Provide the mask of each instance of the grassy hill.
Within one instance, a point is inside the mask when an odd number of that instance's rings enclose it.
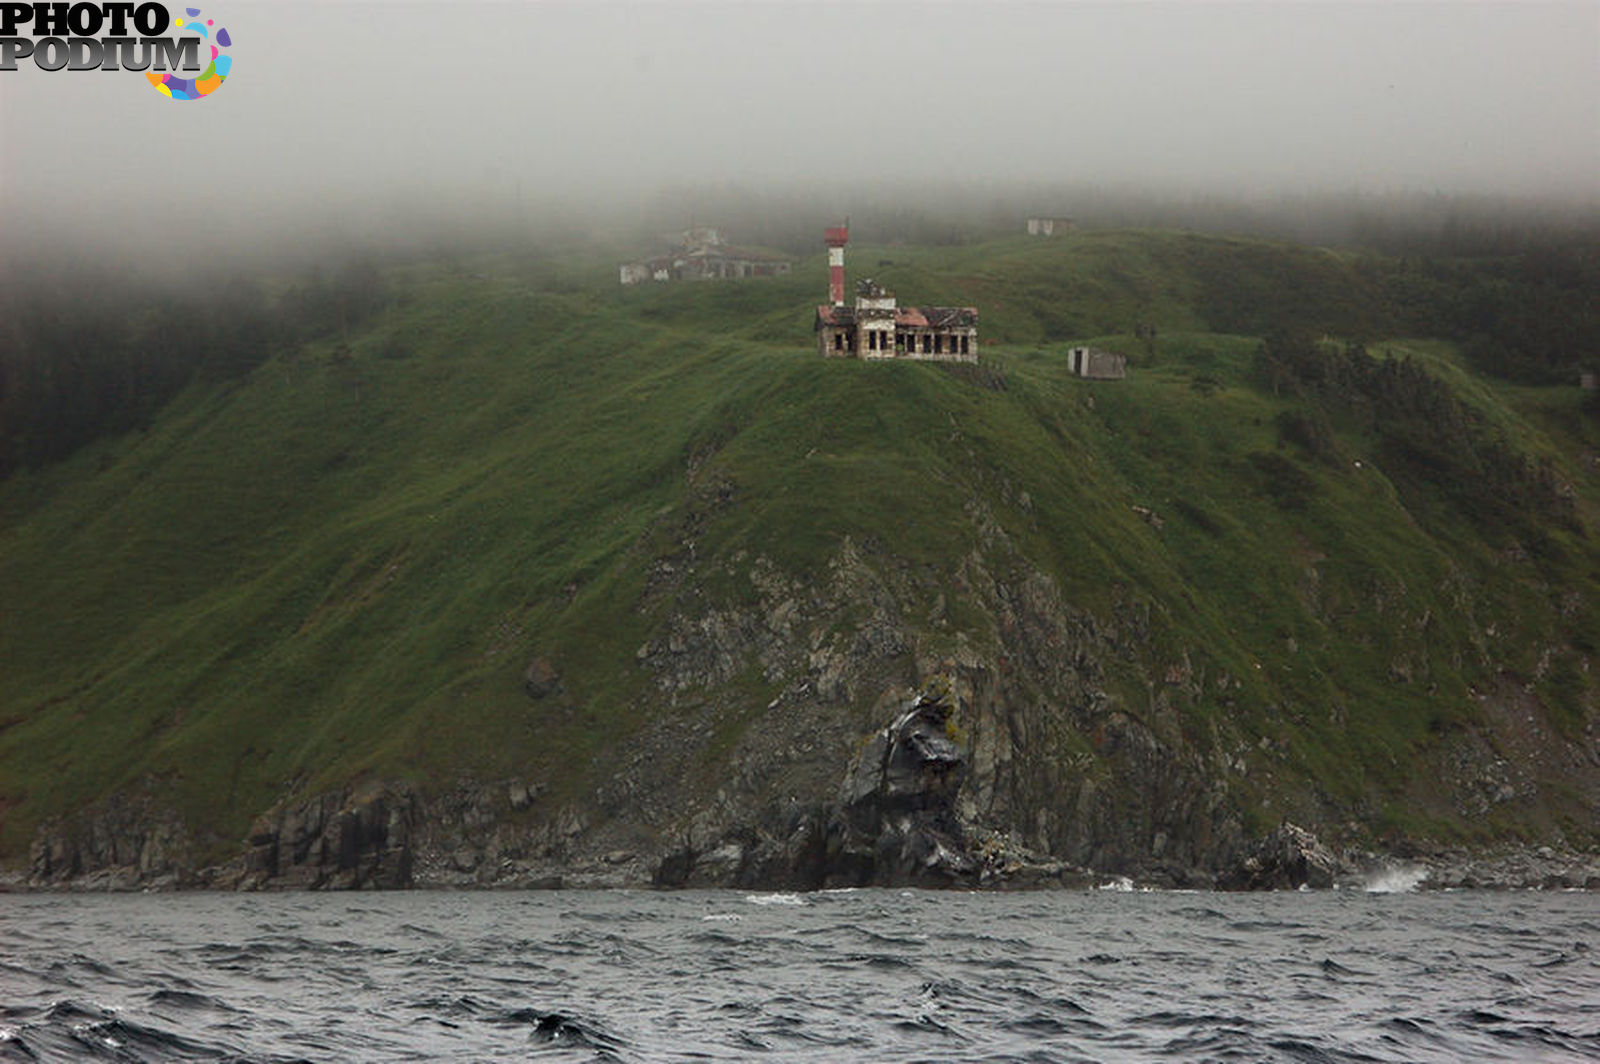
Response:
[[[1372,835],[1593,840],[1596,592],[1597,418],[1575,387],[1508,385],[1473,373],[1450,343],[1404,335],[1410,318],[1364,256],[1256,242],[1141,231],[941,249],[851,247],[851,280],[872,274],[907,302],[979,305],[986,372],[818,359],[809,314],[827,284],[820,255],[785,279],[621,290],[610,264],[504,256],[391,270],[388,305],[355,333],[278,352],[241,381],[187,390],[145,430],[93,443],[65,461],[0,482],[0,858],[21,861],[40,823],[114,795],[154,794],[197,830],[211,859],[234,851],[252,817],[278,800],[365,780],[404,778],[436,790],[463,778],[543,780],[553,801],[581,803],[609,778],[611,757],[666,716],[704,719],[695,770],[671,801],[692,809],[798,676],[752,638],[694,684],[666,684],[645,649],[685,626],[752,606],[769,571],[804,585],[859,551],[896,598],[811,618],[810,647],[865,630],[886,608],[914,645],[877,684],[856,684],[832,718],[845,743],[858,742],[882,693],[940,654],[1006,661],[1014,640],[969,585],[974,561],[1003,555],[1046,577],[1064,602],[1094,618],[1142,617],[1099,663],[1098,695],[1160,735],[1240,772],[1229,791],[1259,825],[1284,815],[1356,821]],[[1125,383],[1084,383],[1065,372],[1065,348],[1086,341],[1128,354],[1134,369]],[[1494,759],[1515,758],[1511,797],[1473,804]],[[1092,729],[1068,717],[1050,757],[1098,749]],[[521,681],[534,658],[560,678],[560,694],[531,700]],[[1303,338],[1279,341],[1288,378],[1264,377],[1261,341],[1291,328]],[[1411,378],[1350,367],[1345,359],[1409,361]],[[1153,342],[1130,338],[1136,321],[1159,326]]]

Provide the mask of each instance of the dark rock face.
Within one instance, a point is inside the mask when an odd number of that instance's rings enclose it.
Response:
[[[668,888],[732,886],[773,890],[872,885],[912,885],[928,887],[994,885],[1034,886],[1087,884],[1087,873],[1059,861],[1039,858],[1012,836],[985,828],[962,806],[969,780],[970,750],[958,740],[955,718],[958,702],[947,679],[911,697],[903,712],[871,737],[850,764],[833,802],[806,808],[792,806],[756,819],[761,828],[726,835],[702,849],[686,846],[668,853],[657,866],[652,883]]]
[[[58,820],[45,824],[32,842],[27,882],[35,887],[71,884],[89,889],[135,889],[144,885],[185,886],[193,871],[192,842],[179,816],[142,794],[109,800],[70,820]]]
[[[257,819],[248,836],[243,872],[237,885],[246,888],[267,886],[314,889],[405,888],[413,884],[411,839],[417,819],[418,802],[414,793],[402,785],[384,785],[359,792],[343,791],[280,806]]]
[[[915,695],[907,709],[872,737],[847,770],[835,800],[825,806],[791,810],[765,818],[765,829],[731,834],[704,848],[685,846],[667,854],[657,865],[652,882],[661,887],[739,886],[795,889],[892,883],[937,886],[976,881],[981,867],[955,805],[966,774],[967,754],[950,736],[954,699],[946,690]]]
[[[980,867],[954,805],[968,769],[965,753],[951,737],[950,723],[954,707],[951,695],[923,693],[894,722],[875,734],[846,775],[828,831],[824,878],[829,885],[862,885],[881,882],[945,884],[974,879]]]
[[[1254,845],[1236,865],[1226,870],[1217,879],[1219,889],[1242,891],[1297,889],[1301,887],[1324,889],[1333,887],[1339,861],[1313,834],[1286,821],[1277,829]]]

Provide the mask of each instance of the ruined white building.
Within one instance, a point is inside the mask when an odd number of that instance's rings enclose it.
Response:
[[[780,254],[759,248],[741,247],[727,244],[717,229],[703,226],[689,228],[676,237],[671,251],[649,258],[621,264],[619,274],[620,284],[633,285],[647,281],[664,282],[680,280],[713,280],[787,275],[792,267],[790,261]]]
[[[978,361],[976,307],[899,307],[895,295],[869,278],[858,282],[854,306],[846,305],[844,297],[844,248],[848,241],[848,226],[828,228],[824,237],[829,249],[830,273],[830,304],[818,305],[814,326],[819,352],[826,357],[893,358],[969,362]]]
[[[1070,218],[1048,217],[1034,217],[1028,219],[1026,224],[1027,234],[1034,236],[1052,236],[1059,232],[1064,233],[1074,228],[1076,223]]]

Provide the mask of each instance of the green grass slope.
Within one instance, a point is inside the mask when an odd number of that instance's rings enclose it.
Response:
[[[691,538],[697,557],[717,560],[707,600],[738,601],[757,557],[797,575],[820,571],[846,542],[873,542],[947,591],[960,628],[958,570],[994,520],[1073,605],[1102,612],[1134,597],[1151,609],[1150,642],[1117,666],[1107,685],[1137,715],[1173,660],[1230,680],[1186,702],[1182,728],[1197,738],[1225,733],[1274,752],[1274,772],[1249,784],[1266,818],[1312,793],[1383,828],[1469,836],[1594,831],[1583,787],[1549,786],[1540,818],[1467,821],[1417,773],[1437,746],[1465,728],[1511,744],[1483,700],[1502,688],[1526,691],[1555,739],[1580,744],[1595,720],[1596,467],[1597,423],[1573,388],[1510,387],[1471,374],[1448,344],[1392,337],[1396,318],[1355,258],[1324,251],[1170,233],[1085,233],[1063,241],[1012,240],[961,249],[851,248],[851,277],[876,276],[907,302],[979,305],[985,361],[1004,381],[938,366],[820,360],[811,344],[810,311],[826,284],[820,257],[773,281],[619,289],[609,266],[500,260],[395,271],[392,304],[358,336],[280,353],[235,386],[181,395],[147,431],[96,444],[65,462],[0,485],[0,858],[21,859],[40,821],[121,792],[160,793],[223,854],[272,801],[365,778],[407,777],[428,786],[520,772],[575,796],[591,783],[595,758],[641,728],[655,703],[635,650],[661,630],[671,606],[649,596],[651,573]],[[1475,517],[1475,497],[1420,475],[1377,408],[1266,388],[1254,369],[1261,336],[1286,324],[1411,360],[1445,383],[1486,437],[1546,465],[1571,517],[1530,528]],[[1127,382],[1080,382],[1065,372],[1065,347],[1087,340],[1133,356]],[[520,679],[533,657],[554,663],[567,690],[560,700],[530,701]],[[729,685],[754,707],[774,693],[757,671]],[[1128,338],[1140,320],[1160,325],[1153,343]],[[1320,425],[1314,447],[1284,425]]]

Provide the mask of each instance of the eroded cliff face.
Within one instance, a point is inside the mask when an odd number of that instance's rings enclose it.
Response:
[[[1100,614],[1076,607],[993,526],[948,579],[900,560],[885,544],[846,542],[816,578],[788,572],[761,556],[699,563],[691,550],[655,563],[638,609],[657,619],[656,631],[634,653],[644,725],[571,779],[464,780],[432,791],[401,779],[288,798],[260,815],[232,857],[204,868],[182,821],[151,792],[45,826],[34,847],[27,882],[122,887],[141,885],[337,889],[427,886],[723,886],[797,888],[875,884],[960,885],[1082,884],[1117,875],[1161,885],[1253,889],[1327,885],[1383,858],[1355,825],[1361,811],[1333,801],[1285,760],[1282,749],[1228,718],[1194,712],[1202,696],[1225,704],[1239,682],[1166,638],[1158,651],[1151,603],[1128,591]],[[1455,737],[1438,747],[1454,773],[1440,782],[1445,798],[1478,809],[1496,772],[1529,788],[1488,739]],[[1595,747],[1543,734],[1538,740],[1581,779],[1594,779]],[[1594,860],[1554,855],[1528,873],[1542,881],[1585,885]],[[528,672],[527,697],[540,700],[562,690],[556,665],[539,658]],[[731,590],[719,599],[703,594],[709,576]],[[1264,793],[1278,816],[1263,822]]]
[[[755,600],[739,609],[673,610],[666,635],[642,646],[638,656],[669,700],[715,689],[716,680],[754,661],[780,690],[744,729],[712,787],[686,803],[665,798],[687,766],[671,762],[629,773],[625,785],[636,808],[659,810],[666,837],[682,839],[660,877],[673,884],[768,881],[783,885],[1061,878],[1080,881],[1091,869],[1185,883],[1204,881],[1235,856],[1246,832],[1230,787],[1243,740],[1200,748],[1186,737],[1173,701],[1195,678],[1180,664],[1171,684],[1148,684],[1142,705],[1129,707],[1110,692],[1110,676],[1139,677],[1157,669],[1149,653],[1150,605],[1129,594],[1104,618],[1065,603],[1053,581],[1018,555],[1003,532],[976,514],[985,536],[945,585],[880,545],[845,542],[822,581],[800,581],[759,559],[751,569]],[[935,711],[943,715],[949,767],[914,812],[863,799],[876,754],[918,748],[918,740],[893,734]],[[640,752],[671,746],[665,726],[647,728],[638,739]],[[881,784],[884,795],[905,792],[904,779]]]
[[[29,866],[23,881],[36,887],[75,884],[85,889],[134,889],[144,886],[173,887],[191,885],[198,868],[196,845],[182,818],[149,793],[117,795],[74,817],[57,818],[42,825],[30,847]]]

